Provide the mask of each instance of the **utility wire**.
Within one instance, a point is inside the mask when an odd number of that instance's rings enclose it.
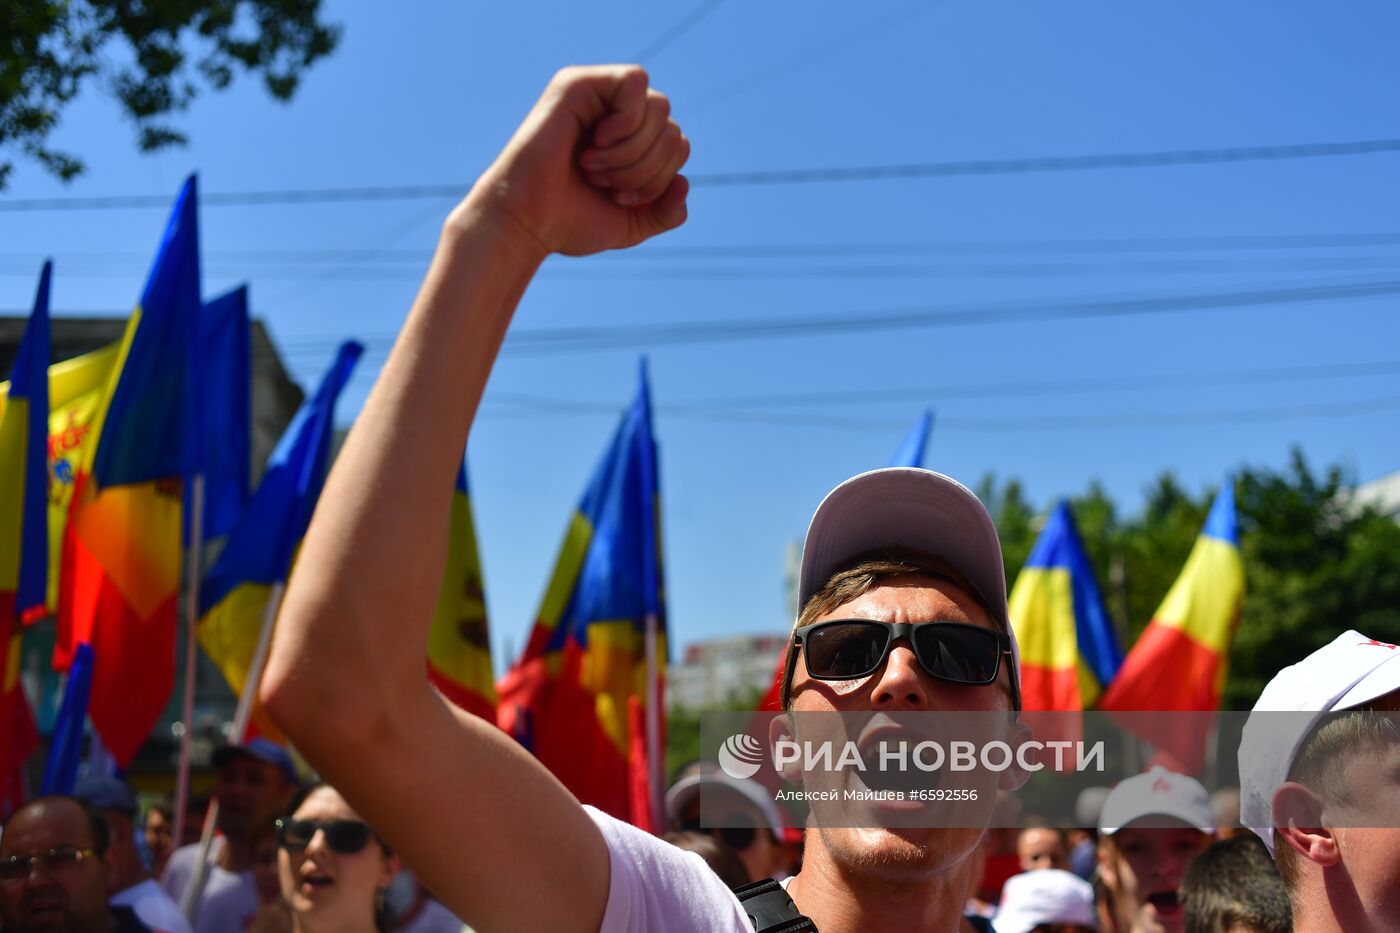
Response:
[[[852,332],[871,333],[884,330],[1045,322],[1076,319],[1110,319],[1249,307],[1353,300],[1400,295],[1400,280],[1370,281],[1272,286],[1219,292],[1200,292],[1159,296],[1100,297],[1043,302],[863,311],[772,318],[686,321],[670,323],[516,330],[507,335],[502,355],[530,355],[731,342]],[[339,343],[339,338],[311,337],[280,340],[285,355],[331,352]],[[396,334],[377,334],[359,338],[373,352],[391,346]],[[117,317],[127,314],[78,312],[93,316]],[[18,318],[28,311],[10,311]]]
[[[966,418],[939,416],[939,430],[956,429],[990,433],[1108,429],[1115,430],[1225,424],[1243,424],[1356,416],[1400,409],[1400,395],[1354,401],[1191,412],[1124,412],[1082,415],[997,418]],[[822,427],[863,431],[886,431],[908,426],[907,419],[897,420],[759,412],[711,412],[674,409],[662,404],[656,406],[657,417],[770,426]],[[540,405],[496,407],[488,397],[480,416],[493,419],[516,418],[531,415],[542,417],[559,414],[595,414],[615,417],[620,408],[619,404],[577,403],[564,400],[539,400]]]
[[[738,259],[769,261],[784,259],[866,258],[1024,254],[1095,254],[1102,253],[1247,251],[1400,246],[1400,232],[1213,235],[1035,240],[993,240],[866,243],[779,243],[670,245],[649,243],[626,251],[611,251],[587,257],[552,257],[551,261],[570,265],[641,261],[676,261]],[[242,263],[327,263],[364,261],[359,248],[215,249],[202,251],[203,258]],[[150,258],[150,250],[96,250],[92,251],[64,251],[57,254],[64,261],[128,261],[140,263],[143,271]],[[370,261],[381,263],[421,263],[431,255],[431,247],[378,249]],[[29,251],[0,251],[0,259],[39,262],[53,252]]]
[[[1400,138],[1350,142],[1238,147],[989,160],[970,160],[847,167],[698,173],[687,175],[693,187],[766,186],[788,184],[851,182],[962,176],[1012,175],[1033,173],[1212,164],[1354,156],[1400,151]],[[201,195],[201,207],[331,203],[462,197],[469,186],[459,183],[439,185],[374,186],[322,189],[293,189],[235,192],[212,192]],[[171,202],[168,194],[87,197],[0,199],[0,212],[167,208]]]
[[[640,64],[645,64],[695,26],[722,4],[725,0],[704,0],[702,2],[633,56],[628,60]]]
[[[1292,383],[1349,378],[1400,375],[1400,360],[1373,361],[1217,371],[1160,373],[1065,379],[1002,381],[978,384],[955,383],[947,385],[804,393],[709,397],[677,400],[663,406],[671,414],[701,412],[709,414],[728,413],[740,409],[793,409],[887,402],[918,402],[939,405],[955,399],[1023,398],[1184,387]],[[489,397],[494,403],[530,406],[558,403],[558,399],[523,394],[495,393]],[[605,404],[572,399],[567,403],[585,406]]]

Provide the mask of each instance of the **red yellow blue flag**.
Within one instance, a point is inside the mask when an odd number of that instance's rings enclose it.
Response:
[[[37,747],[37,732],[19,677],[22,621],[34,621],[45,614],[48,551],[47,532],[47,434],[49,395],[47,371],[50,355],[49,300],[53,264],[46,262],[42,269],[34,306],[15,360],[11,379],[0,403],[0,775],[11,775]]]
[[[108,385],[88,426],[92,437],[77,465],[62,553],[55,666],[66,670],[79,643],[91,643],[95,657],[89,715],[104,744],[123,768],[129,764],[160,715],[173,688],[175,632],[182,552],[182,481],[200,468],[201,413],[195,377],[198,370],[199,267],[195,179],[189,178],[178,195],[144,289],[119,346]]]
[[[1160,710],[1205,712],[1217,710],[1226,675],[1229,646],[1243,609],[1245,583],[1232,477],[1227,476],[1181,573],[1146,629],[1133,647],[1101,701],[1099,708],[1126,712]]]
[[[638,712],[655,703],[654,714],[661,711],[660,669],[666,656],[664,603],[659,542],[659,488],[646,373],[643,364],[637,396],[625,415],[572,518],[525,652],[499,684],[499,725],[520,741],[580,799],[622,819],[646,825],[651,815],[635,812],[639,796],[634,790],[636,736],[634,725],[642,717],[629,711],[629,699],[640,698]],[[647,619],[654,625],[658,683],[647,683]]]
[[[1020,651],[1023,708],[1028,711],[1083,710],[1091,708],[1122,663],[1122,651],[1068,505],[1062,500],[1050,515],[1011,591],[1008,608]]]
[[[273,584],[285,581],[317,500],[327,469],[334,424],[334,405],[364,349],[354,341],[344,343],[314,394],[303,403],[272,452],[260,483],[201,587],[201,614],[196,634],[207,655],[214,661],[235,693],[243,693]],[[255,713],[255,725],[266,735],[271,730],[267,721]]]
[[[427,663],[430,680],[441,693],[456,705],[492,722],[496,722],[496,692],[493,673],[486,607],[465,461],[459,468],[451,504],[448,552],[444,578],[430,631]]]

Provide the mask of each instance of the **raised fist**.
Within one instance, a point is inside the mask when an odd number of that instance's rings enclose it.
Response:
[[[637,66],[569,67],[557,73],[496,161],[482,176],[469,199],[488,211],[501,211],[544,251],[578,255],[631,246],[680,225],[686,218],[687,181],[679,172],[689,156],[690,144],[670,115],[668,98],[648,86],[647,73]]]

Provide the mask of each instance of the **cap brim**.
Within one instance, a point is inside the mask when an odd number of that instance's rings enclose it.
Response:
[[[799,609],[819,590],[839,567],[855,556],[882,548],[901,547],[923,551],[942,558],[960,572],[1000,625],[1011,635],[1008,617],[1004,565],[997,531],[988,512],[972,491],[952,478],[921,468],[893,467],[863,473],[842,483],[828,494],[814,514],[806,536],[799,579]]]

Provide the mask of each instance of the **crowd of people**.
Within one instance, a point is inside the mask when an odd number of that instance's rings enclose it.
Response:
[[[285,750],[260,740],[223,749],[215,760],[218,833],[205,874],[192,844],[171,851],[169,810],[145,814],[152,867],[135,854],[137,812],[121,788],[33,800],[11,816],[0,839],[0,895],[5,930],[187,930],[177,906],[204,873],[194,931],[474,929],[512,931],[949,931],[1373,931],[1400,930],[1400,741],[1388,712],[1400,709],[1400,649],[1349,631],[1273,678],[1257,709],[1300,711],[1289,731],[1247,727],[1240,752],[1239,834],[1193,778],[1158,768],[1130,778],[1086,804],[1073,835],[1054,828],[1063,816],[1009,838],[984,826],[913,829],[781,823],[765,794],[704,770],[681,776],[666,798],[673,836],[656,837],[579,802],[545,768],[495,726],[452,707],[424,679],[423,659],[442,566],[450,490],[468,431],[516,304],[545,256],[626,248],[680,225],[686,217],[688,141],[640,68],[616,66],[561,71],[492,166],[448,218],[432,266],[390,358],[327,482],[285,598],[260,696],[267,710],[326,782],[303,791]],[[1020,671],[996,527],[971,491],[939,473],[893,467],[842,482],[816,509],[803,550],[797,619],[781,691],[787,712],[1019,713]],[[719,783],[769,821],[746,831],[703,826],[694,799],[706,782]],[[1008,793],[1027,777],[1013,769],[999,780]],[[843,639],[840,652],[819,646],[817,632]]]

